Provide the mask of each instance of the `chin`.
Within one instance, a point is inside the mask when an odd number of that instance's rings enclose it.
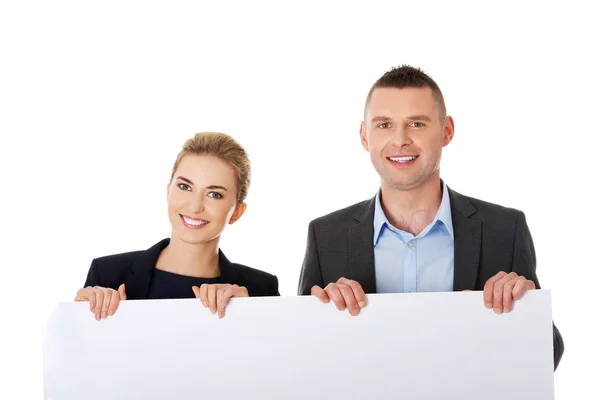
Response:
[[[188,234],[178,235],[179,238],[182,242],[193,245],[197,245],[206,244],[218,240],[219,236],[208,235],[204,233],[201,235],[197,234],[197,235],[186,233]]]

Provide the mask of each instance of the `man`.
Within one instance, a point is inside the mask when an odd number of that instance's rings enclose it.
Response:
[[[381,179],[381,187],[375,197],[316,219],[309,224],[307,247],[298,289],[300,295],[312,294],[324,302],[334,301],[338,309],[357,315],[366,304],[365,293],[382,293],[484,290],[484,305],[497,313],[510,312],[512,305],[525,291],[540,287],[535,271],[536,265],[534,245],[523,212],[464,196],[450,189],[440,178],[441,149],[451,143],[454,133],[454,120],[447,115],[443,96],[436,82],[419,69],[407,65],[389,70],[372,87],[368,94],[360,130],[361,141]],[[554,327],[554,368],[558,366],[564,350],[564,345],[559,331]]]

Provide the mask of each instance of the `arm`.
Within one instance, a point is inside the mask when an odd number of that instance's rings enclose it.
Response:
[[[523,212],[519,211],[515,235],[515,240],[513,258],[513,272],[525,277],[535,283],[536,288],[541,288],[536,273],[536,259],[535,250],[532,237]],[[564,350],[564,343],[561,335],[559,331],[553,323],[553,339],[554,361],[554,369],[556,370],[563,354]]]
[[[317,247],[316,242],[316,237],[314,231],[314,221],[309,224],[308,231],[308,235],[305,255],[300,275],[298,290],[298,295],[311,295],[311,289],[315,284],[323,288],[323,283],[320,264],[319,264]]]

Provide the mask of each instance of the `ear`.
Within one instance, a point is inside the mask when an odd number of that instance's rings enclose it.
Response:
[[[454,135],[454,122],[451,116],[447,116],[445,119],[444,126],[444,131],[443,146],[447,146],[452,140]]]
[[[246,203],[242,202],[243,203],[238,203],[234,210],[234,211],[229,221],[229,224],[232,224],[239,220],[246,210],[247,206]]]
[[[361,143],[363,147],[366,151],[369,151],[367,137],[366,129],[365,126],[364,121],[361,121],[360,128],[360,135]]]

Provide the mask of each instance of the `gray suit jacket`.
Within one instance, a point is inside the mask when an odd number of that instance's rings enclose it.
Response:
[[[454,291],[469,290],[482,290],[486,281],[500,271],[514,272],[531,280],[540,288],[536,272],[536,257],[532,238],[523,212],[465,196],[449,189],[454,237]],[[374,251],[373,246],[375,197],[367,200],[311,221],[309,225],[306,252],[301,272],[298,291],[298,295],[309,295],[312,287],[316,285],[322,287],[343,277],[359,282],[366,293],[376,293]],[[554,343],[554,362],[556,370],[564,351],[564,344],[559,331],[553,325]]]

